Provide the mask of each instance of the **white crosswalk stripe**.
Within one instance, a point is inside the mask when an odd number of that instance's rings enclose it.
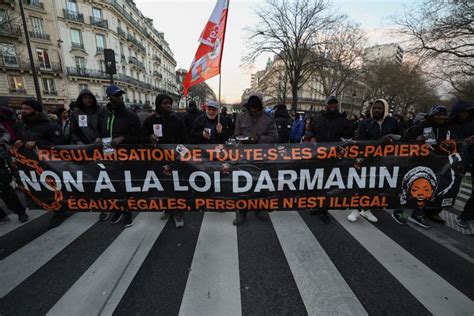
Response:
[[[174,225],[160,220],[160,213],[142,213],[137,215],[134,226],[121,231],[115,231],[117,236],[105,245],[102,253],[79,273],[43,313],[50,315],[111,315],[118,310],[129,288],[142,286],[133,282],[153,249],[160,246],[158,241],[171,230],[175,231]],[[308,219],[297,212],[273,212],[267,225],[271,225],[282,251],[281,255],[296,284],[295,290],[309,315],[364,315],[371,314],[367,301],[361,299],[359,292],[351,288],[347,273],[338,269],[314,230]],[[179,297],[176,312],[182,315],[242,315],[244,301],[239,260],[239,229],[232,225],[235,213],[205,213],[201,223],[187,277],[187,281],[181,293],[171,293]],[[347,222],[346,217],[349,211],[330,211],[335,221],[324,227],[336,227],[361,248],[368,252],[387,272],[388,276],[397,280],[401,289],[416,299],[421,307],[435,315],[472,315],[474,304],[466,291],[457,288],[383,232],[381,228],[362,219],[355,223]],[[58,227],[48,231],[12,253],[0,262],[0,297],[6,296],[31,276],[41,273],[40,268],[47,265],[51,259],[75,241],[97,222],[97,214],[75,214]],[[153,291],[144,291],[143,295],[149,296],[149,301],[158,305],[167,303],[154,296]],[[464,259],[469,257],[459,255],[459,249],[450,254]],[[14,227],[3,235],[16,232]],[[95,231],[100,231],[102,226],[94,226]],[[0,301],[0,315],[4,314]],[[431,238],[432,243],[437,243],[437,238]],[[157,283],[156,287],[166,286]]]

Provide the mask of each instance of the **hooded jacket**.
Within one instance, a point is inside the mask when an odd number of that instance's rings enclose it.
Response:
[[[217,121],[217,117],[213,120],[209,119],[205,112],[196,119],[192,129],[191,135],[191,139],[192,143],[199,144],[223,144],[226,142],[230,135],[227,123],[225,118],[221,116],[220,121],[223,127],[222,133],[218,134],[216,129]],[[211,129],[211,137],[209,140],[203,137],[202,133],[205,127]]]
[[[455,139],[464,139],[473,135],[474,135],[474,105],[469,103],[465,101],[460,100],[454,104],[449,116],[449,123]],[[470,145],[464,153],[466,156],[466,161],[468,166],[471,170],[471,174],[474,167],[474,145]],[[470,111],[470,116],[463,122],[458,122],[456,119],[459,113],[464,111]]]
[[[107,126],[108,110],[98,104],[94,94],[85,88],[78,97],[76,103],[77,107],[71,115],[70,122],[71,144],[93,144],[97,138],[102,138],[107,137]],[[90,95],[94,101],[94,105],[90,108],[85,108],[83,104],[82,100],[85,95]]]
[[[378,100],[384,104],[384,114],[382,120],[378,121],[373,118],[372,109],[371,107],[370,112],[371,117],[361,122],[358,129],[357,136],[357,140],[377,140],[384,136],[391,134],[402,135],[402,132],[399,125],[398,121],[394,118],[389,116],[389,106],[387,101],[383,99],[379,99],[374,102],[374,105]]]
[[[352,122],[348,120],[344,114],[337,111],[322,111],[314,117],[311,124],[305,134],[306,138],[310,139],[314,137],[317,142],[338,142],[343,138],[348,139],[353,137],[353,133]]]
[[[289,142],[293,121],[290,116],[287,109],[285,108],[279,108],[281,109],[277,109],[274,113],[274,116],[277,128],[279,143],[287,143]]]
[[[263,102],[261,96],[257,94],[251,94],[249,98],[253,97],[257,97],[260,102],[260,110],[253,113],[249,111],[241,113],[236,117],[234,136],[243,136],[252,138],[256,143],[265,144],[278,143],[278,134],[275,121],[270,114],[263,112]]]
[[[60,127],[55,123],[52,122],[50,118],[46,113],[42,112],[37,112],[30,117],[24,117],[18,133],[18,139],[19,139],[25,142],[32,141],[36,142],[36,145],[40,146],[49,145],[61,145],[65,143]]]
[[[124,104],[119,105],[114,108],[111,103],[107,104],[108,117],[106,122],[107,130],[107,137],[111,137],[113,139],[119,137],[124,137],[122,144],[141,144],[141,124],[139,119],[136,113],[126,108]]]
[[[155,102],[156,106],[156,113],[152,115],[145,120],[143,124],[142,139],[144,143],[151,143],[150,136],[154,134],[154,125],[158,124],[161,125],[162,131],[162,137],[159,138],[158,144],[184,144],[188,142],[185,125],[183,121],[175,114],[177,113],[172,112],[167,115],[163,115],[159,114],[159,109],[161,104],[163,100],[167,98],[172,101],[171,97],[165,94],[161,94],[163,95],[158,95]]]

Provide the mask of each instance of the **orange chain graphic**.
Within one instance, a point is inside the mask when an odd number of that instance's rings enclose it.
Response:
[[[33,200],[37,204],[47,211],[58,211],[61,207],[61,202],[64,198],[63,194],[61,190],[57,190],[56,183],[54,179],[49,175],[46,179],[46,183],[52,188],[54,188],[54,202],[50,204],[45,203],[33,195],[29,190],[24,187],[20,185],[19,188]],[[31,167],[39,176],[44,172],[44,169],[39,165],[39,161],[29,159],[20,153],[18,151],[16,148],[11,148],[10,151],[16,158],[16,163]]]

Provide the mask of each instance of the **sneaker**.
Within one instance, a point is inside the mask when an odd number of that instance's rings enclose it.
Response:
[[[360,215],[369,221],[373,223],[377,223],[378,221],[378,219],[372,214],[370,210],[360,211]]]
[[[4,224],[10,222],[11,220],[9,217],[5,215],[4,217],[0,217],[0,224]]]
[[[266,213],[268,212],[260,211],[255,211],[255,215],[259,220],[263,221],[267,221],[269,219],[265,216],[265,212]]]
[[[468,221],[463,219],[462,220],[460,216],[457,216],[456,219],[458,226],[466,229],[470,229],[470,226]]]
[[[120,212],[114,212],[111,217],[110,222],[111,224],[115,224],[119,223],[122,218],[123,214]]]
[[[439,214],[429,214],[431,215],[427,215],[427,218],[436,223],[440,224],[445,225],[446,221],[441,217],[440,218]]]
[[[407,223],[407,219],[404,217],[403,212],[399,212],[395,211],[391,215],[395,222],[396,222],[401,225],[406,225]]]
[[[25,213],[20,214],[18,216],[18,220],[22,223],[24,223],[28,221],[29,220],[29,216]]]
[[[354,210],[347,216],[347,220],[351,222],[356,222],[360,214],[358,210]]]
[[[175,223],[175,227],[177,228],[181,228],[184,227],[184,220],[183,216],[179,215],[174,215],[173,218]]]
[[[431,226],[426,220],[423,216],[409,216],[408,219],[410,222],[424,228],[430,228]]]
[[[110,215],[110,213],[108,212],[101,212],[99,216],[99,221],[107,221],[109,219]]]
[[[125,228],[133,226],[134,223],[133,218],[132,216],[125,216],[123,222],[123,227]]]
[[[233,225],[238,226],[242,225],[243,224],[247,221],[247,214],[245,213],[236,213],[236,217],[234,221],[233,220]]]

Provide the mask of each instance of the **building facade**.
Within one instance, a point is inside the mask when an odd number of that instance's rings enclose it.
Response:
[[[404,51],[398,44],[394,43],[390,44],[386,44],[373,46],[365,49],[364,54],[364,63],[381,61],[384,62],[390,62],[395,63],[399,65],[402,64]]]
[[[138,108],[146,104],[153,104],[158,93],[167,93],[177,98],[178,92],[175,69],[176,62],[163,33],[157,31],[153,26],[153,20],[145,17],[138,9],[132,0],[60,0],[56,1],[20,0],[24,3],[35,59],[35,64],[39,74],[43,100],[46,105],[66,106],[77,97],[80,91],[86,88],[92,91],[100,103],[107,103],[105,87],[111,83],[111,76],[105,73],[104,49],[114,49],[117,73],[113,77],[113,82],[126,91],[125,97],[127,105]],[[0,45],[3,65],[6,59],[12,61],[15,54],[19,61],[17,69],[8,68],[8,72],[0,67],[5,76],[0,79],[0,83],[7,81],[10,83],[9,95],[0,90],[0,95],[14,96],[21,93],[25,96],[34,97],[35,93],[31,74],[21,60],[29,60],[22,30],[19,12],[17,0],[0,0],[0,20],[2,15],[11,20],[11,34],[1,34],[8,32],[0,31]],[[22,74],[23,84],[19,78],[10,78],[14,72]]]

